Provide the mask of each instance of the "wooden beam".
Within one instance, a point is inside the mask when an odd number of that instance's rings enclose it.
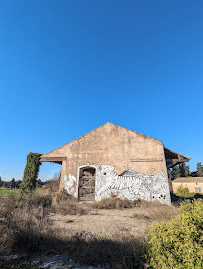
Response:
[[[40,162],[61,162],[66,160],[68,158],[66,157],[41,157],[40,160]]]
[[[186,160],[174,159],[170,160],[172,161],[170,162],[169,163],[170,159],[167,159],[166,164],[167,164],[167,168],[171,168],[178,164],[185,162],[186,162]]]
[[[175,162],[187,162],[190,160],[186,159],[166,159],[167,164],[168,163]]]

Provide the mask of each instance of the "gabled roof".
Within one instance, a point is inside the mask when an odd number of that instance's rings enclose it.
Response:
[[[160,140],[142,134],[137,132],[115,124],[108,122],[104,124],[81,136],[71,141],[64,145],[53,150],[48,153],[41,156],[41,160],[48,161],[53,161],[53,158],[55,158],[54,161],[61,164],[62,162],[63,161],[59,158],[62,157],[62,158],[66,156],[63,156],[57,151],[68,145],[83,138],[83,137],[87,136],[91,133],[95,132],[97,130],[106,126],[107,127],[114,127],[126,130],[129,132],[131,132],[143,138],[144,139],[149,139],[154,141],[155,142],[163,145],[163,142]],[[175,165],[180,163],[187,162],[191,159],[190,158],[175,152],[168,149],[164,148],[167,166],[169,168],[175,166]]]
[[[91,133],[100,128],[104,127],[106,125],[110,125],[118,127],[134,133],[140,136],[141,136],[146,139],[151,139],[155,141],[163,144],[161,140],[156,139],[137,132],[121,126],[114,124],[110,122],[106,122],[106,123],[94,129],[87,133],[86,133],[83,135],[65,144],[53,150],[46,154],[42,155],[42,157],[46,157],[46,155],[50,155],[49,154],[54,152],[55,151],[60,149],[69,144],[70,144],[76,140],[79,140],[85,136]]]

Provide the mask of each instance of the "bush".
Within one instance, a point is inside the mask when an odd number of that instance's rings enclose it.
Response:
[[[0,201],[0,249],[23,250],[29,252],[37,249],[44,234],[49,233],[50,229],[50,221],[47,215],[49,211],[47,209],[44,205],[48,206],[44,199],[40,200],[36,200],[36,198],[29,197],[24,195],[25,196],[2,199]]]
[[[191,202],[187,201],[182,203],[180,213],[180,215],[171,221],[167,223],[160,223],[150,230],[148,238],[148,248],[149,262],[152,268],[174,268],[181,269],[192,268],[198,269],[203,268],[203,250],[202,246],[203,238],[203,199],[199,199]]]
[[[182,183],[177,189],[176,192],[177,195],[182,196],[188,196],[189,192],[190,194],[188,187],[183,187]]]
[[[59,190],[61,191],[57,193],[57,195],[56,200],[58,204],[60,201],[69,200],[71,199],[77,201],[77,199],[76,199],[69,194],[67,192],[65,189],[61,189],[63,190]]]
[[[58,193],[56,197],[56,201],[53,207],[52,206],[52,211],[53,213],[57,213],[63,215],[83,215],[88,213],[87,210],[87,204],[82,204],[77,201],[79,200],[73,197],[74,196],[69,195],[65,189],[63,189]]]
[[[36,195],[38,196],[34,196],[29,199],[28,204],[33,205],[37,207],[38,206],[42,206],[44,208],[50,208],[52,205],[52,197],[49,195],[41,195],[43,196]]]
[[[79,204],[77,200],[73,198],[71,200],[71,198],[69,199],[58,201],[56,205],[52,207],[52,212],[55,213],[63,215],[83,215],[88,213],[87,210],[87,208],[83,205]]]
[[[41,164],[40,162],[40,158],[41,154],[35,153],[30,152],[27,156],[27,163],[24,172],[23,179],[21,183],[20,188],[25,191],[30,191],[35,189],[36,187],[38,174],[39,172],[39,168]]]
[[[180,200],[191,199],[189,200],[201,198],[203,199],[203,194],[201,193],[189,192],[189,189],[187,187],[183,187],[183,185],[179,186],[176,192],[176,193],[179,197],[180,198],[182,199]]]
[[[104,199],[98,202],[95,202],[92,206],[93,208],[100,209],[118,209],[131,208],[139,205],[140,202],[137,200],[133,201],[127,200],[123,200],[116,198],[113,199],[109,198],[108,199]]]
[[[45,182],[45,185],[44,183],[43,188],[47,189],[51,192],[58,192],[60,183],[60,173],[55,173],[51,179]]]

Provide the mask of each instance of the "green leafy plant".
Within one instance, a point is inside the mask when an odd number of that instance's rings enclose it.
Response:
[[[177,195],[182,196],[188,196],[189,192],[189,191],[188,187],[184,187],[182,184],[177,188],[176,193]]]
[[[24,172],[24,174],[22,182],[20,186],[20,188],[24,191],[28,190],[29,191],[34,190],[36,187],[38,174],[39,172],[39,168],[41,164],[40,162],[40,158],[41,154],[37,153],[34,153],[30,152],[27,157],[27,163]]]
[[[203,240],[203,202],[202,198],[191,202],[187,201],[182,203],[180,213],[180,215],[172,220],[166,223],[160,223],[150,230],[148,237],[148,253],[150,266],[155,269],[159,268],[166,269],[164,268],[191,269],[198,269],[203,268],[203,246],[202,248]]]

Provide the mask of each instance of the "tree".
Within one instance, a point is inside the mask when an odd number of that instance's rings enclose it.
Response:
[[[203,164],[202,166],[201,162],[197,162],[197,176],[199,177],[203,177]]]
[[[37,182],[37,187],[42,187],[45,183],[46,182],[42,182],[41,179],[38,179]]]
[[[167,169],[168,179],[171,180],[172,178],[172,173],[170,169]]]
[[[179,165],[177,165],[173,167],[171,173],[172,178],[170,179],[174,180],[179,177],[180,177],[181,174],[180,171]]]
[[[36,187],[38,174],[39,172],[39,168],[41,164],[40,162],[40,158],[41,154],[37,153],[34,153],[30,152],[27,157],[27,163],[25,168],[24,173],[23,179],[21,184],[20,187],[23,190],[28,190],[30,191],[35,189]]]
[[[12,178],[10,187],[11,189],[15,189],[16,187],[16,182],[14,178]]]
[[[0,187],[4,186],[3,185],[3,183],[1,179],[1,175],[0,178]]]
[[[19,189],[22,181],[21,180],[17,180],[16,183],[16,189]]]
[[[180,177],[187,177],[191,174],[190,173],[189,165],[187,165],[184,163],[183,163],[179,165],[179,169]]]
[[[6,188],[10,188],[11,186],[11,182],[4,181],[3,183],[3,187]]]
[[[189,165],[185,165],[185,167],[186,177],[187,177],[191,176],[190,167]]]

